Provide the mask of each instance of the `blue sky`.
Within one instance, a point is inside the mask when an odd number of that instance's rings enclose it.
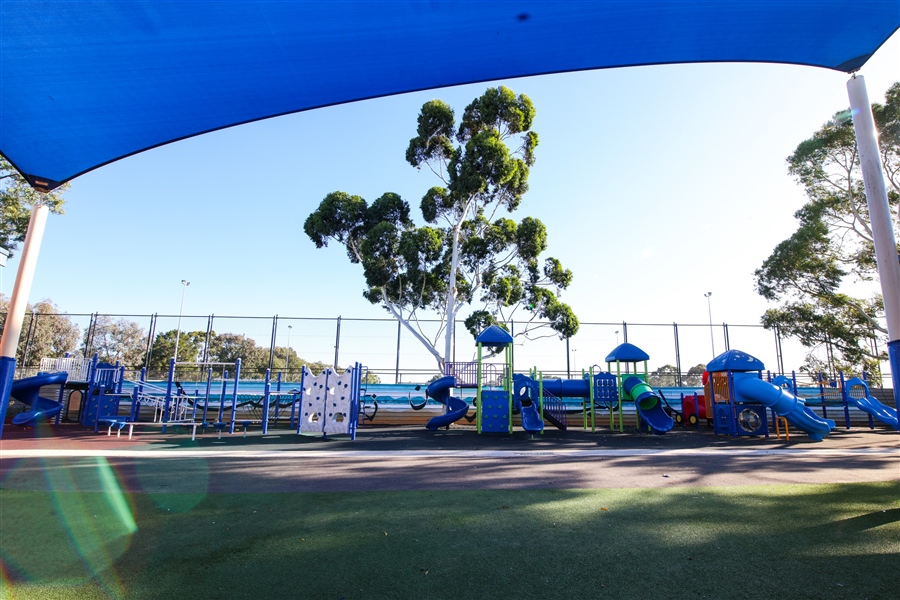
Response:
[[[804,194],[786,173],[785,158],[835,112],[848,106],[845,74],[815,68],[765,64],[712,64],[629,68],[537,77],[498,82],[531,97],[538,111],[534,127],[541,137],[529,192],[516,216],[534,215],[548,224],[551,254],[576,273],[564,297],[582,321],[704,324],[709,320],[704,292],[710,291],[713,322],[755,324],[768,305],[753,292],[752,273],[778,243],[796,228],[792,215],[804,202]],[[420,106],[431,98],[443,98],[459,113],[488,83],[390,97],[316,110],[225,130],[158,148],[98,169],[73,181],[66,215],[50,217],[30,300],[48,298],[69,313],[179,314],[183,279],[189,280],[183,314],[318,317],[387,317],[383,311],[362,299],[362,274],[338,246],[318,251],[302,232],[303,221],[329,191],[341,190],[373,200],[388,190],[401,194],[414,208],[435,179],[428,171],[418,172],[403,160]],[[900,35],[896,33],[863,69],[871,101],[881,101],[888,86],[900,78]],[[582,354],[601,355],[614,346],[610,331],[584,342]],[[9,295],[19,261],[12,259],[3,273],[2,291]],[[268,343],[268,320],[249,333]]]

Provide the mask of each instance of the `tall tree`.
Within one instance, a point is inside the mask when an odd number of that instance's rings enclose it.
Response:
[[[135,322],[123,318],[115,319],[106,315],[96,317],[91,340],[91,351],[97,353],[100,361],[113,364],[117,361],[129,368],[138,368],[143,366],[147,341],[147,334],[142,327]],[[83,342],[87,346],[87,331]]]
[[[67,352],[72,353],[77,351],[80,329],[71,319],[69,315],[60,312],[57,306],[50,300],[44,299],[33,305],[28,304],[22,330],[17,349],[17,354],[22,364],[38,364],[41,358],[55,358],[64,356]],[[4,323],[9,306],[9,299],[0,293],[0,332]]]
[[[151,349],[151,358],[148,369],[155,372],[155,376],[168,371],[170,359],[174,356],[176,337],[178,341],[178,362],[196,362],[200,359],[206,338],[206,331],[183,331],[172,330],[157,334]]]
[[[258,346],[254,340],[242,334],[224,333],[213,335],[210,341],[210,361],[230,363],[240,358],[242,362],[240,371],[249,378],[254,377],[262,377],[269,362],[269,349]]]
[[[63,214],[64,199],[63,194],[70,186],[66,184],[49,193],[41,193],[32,188],[21,175],[10,164],[6,159],[0,156],[0,247],[5,248],[12,253],[17,249],[19,244],[24,240],[30,218],[31,208],[39,202],[48,206],[51,212],[58,214]]]
[[[577,333],[579,322],[571,308],[558,300],[558,293],[569,286],[573,274],[554,258],[538,259],[547,246],[547,230],[540,220],[528,216],[518,223],[507,216],[518,209],[527,190],[529,171],[534,162],[538,136],[531,128],[536,113],[531,100],[504,87],[491,88],[467,106],[457,128],[454,110],[438,99],[424,104],[418,117],[417,135],[410,142],[405,157],[412,167],[429,169],[441,182],[425,193],[419,206],[426,225],[416,226],[410,217],[410,207],[398,194],[386,193],[369,205],[363,198],[342,192],[329,193],[303,225],[306,233],[319,249],[334,240],[344,246],[351,262],[362,265],[366,286],[363,296],[374,304],[380,304],[427,348],[440,367],[453,356],[454,322],[464,306],[474,307],[465,324],[473,334],[488,324],[508,322],[519,308],[531,314],[517,336],[536,337],[547,329],[563,338]],[[418,320],[421,311],[436,313],[442,325],[430,339]],[[441,334],[444,338],[443,352],[437,349]]]
[[[780,306],[766,310],[762,324],[769,329],[777,327],[785,336],[798,338],[809,350],[804,370],[815,371],[827,366],[829,370],[877,370],[884,344],[876,352],[876,344],[886,340],[882,297],[873,290],[867,297],[859,297],[860,290],[878,278],[873,243],[850,110],[838,113],[810,138],[802,142],[787,160],[789,172],[806,191],[808,202],[794,214],[800,223],[796,232],[778,245],[754,274],[757,292],[770,301],[780,302]],[[887,92],[885,105],[873,104],[873,111],[880,134],[880,147],[890,206],[896,210],[900,196],[900,83],[894,83]]]

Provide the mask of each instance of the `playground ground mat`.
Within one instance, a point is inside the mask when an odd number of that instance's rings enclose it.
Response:
[[[480,598],[485,597],[736,598],[762,597],[831,598],[895,598],[900,547],[900,434],[884,430],[837,430],[818,444],[792,432],[791,439],[734,438],[678,429],[663,436],[574,430],[537,435],[481,436],[463,427],[433,433],[417,428],[361,428],[358,439],[299,436],[285,430],[222,437],[152,430],[128,440],[65,426],[25,431],[7,427],[0,445],[0,551],[3,563],[0,598],[150,598],[177,596],[237,598]]]

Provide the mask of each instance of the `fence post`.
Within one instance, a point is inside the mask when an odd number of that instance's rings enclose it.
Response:
[[[272,329],[270,344],[270,353],[268,365],[268,369],[271,371],[274,367],[275,348],[276,342],[277,329],[278,321],[278,315],[273,316]]]
[[[35,311],[32,311],[28,329],[25,338],[25,343],[21,360],[21,367],[24,368],[28,367],[28,357],[34,336],[37,318],[39,313]]]
[[[680,352],[679,336],[677,323],[673,321],[674,339],[675,344],[676,366],[676,385],[680,387],[682,386],[682,370]]]
[[[145,355],[144,369],[149,370],[150,363],[152,356],[153,340],[154,342],[157,316],[157,312],[151,315],[150,324],[148,330],[148,334],[147,345]]]
[[[398,319],[397,326],[397,334],[396,355],[395,378],[395,384],[399,384],[399,373],[400,355],[401,333],[401,323]],[[455,342],[454,344],[454,354],[455,352]],[[454,334],[455,336],[455,329]]]
[[[211,314],[208,318],[208,322],[205,340],[203,356],[203,362],[205,363],[209,362],[210,348],[210,342],[213,330],[214,314]]]
[[[784,374],[784,368],[780,332],[779,328],[776,324],[774,327],[774,333],[776,349],[776,358],[779,374]]]
[[[623,343],[628,343],[627,323],[623,321],[622,323],[623,335]]]
[[[340,340],[341,326],[341,316],[338,316],[336,323],[336,333],[335,352],[333,368],[336,372],[338,369]]]
[[[95,321],[99,313],[91,313],[89,324],[86,332],[85,339],[85,347],[84,354],[85,360],[91,354],[94,326],[95,328]]]
[[[729,336],[728,325],[727,324],[723,322],[724,341],[725,345],[725,350],[728,351],[730,350],[730,341]]]

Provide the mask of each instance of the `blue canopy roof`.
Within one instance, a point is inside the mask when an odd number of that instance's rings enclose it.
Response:
[[[730,350],[721,354],[707,364],[706,370],[709,372],[734,371],[758,371],[766,369],[762,361],[746,353],[739,350]]]
[[[476,343],[481,343],[482,345],[494,347],[503,347],[513,343],[513,338],[507,331],[496,325],[491,325],[481,332],[476,339]]]
[[[635,362],[649,360],[649,355],[645,352],[636,346],[627,342],[619,345],[606,357],[605,362],[613,362],[617,361],[626,362]]]
[[[162,144],[241,123],[344,102],[444,86],[540,74],[639,65],[725,61],[794,63],[850,72],[858,68],[900,27],[900,3],[896,0],[704,0],[605,0],[601,2],[395,0],[326,2],[159,0],[58,1],[2,0],[0,8],[0,151],[38,188],[48,189],[104,164]]]

